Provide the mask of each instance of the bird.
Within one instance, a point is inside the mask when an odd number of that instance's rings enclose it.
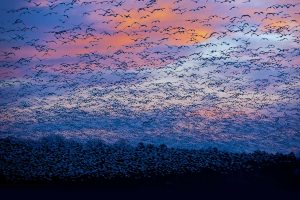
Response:
[[[151,130],[154,135],[160,135],[167,138],[180,137],[188,132],[190,138],[197,140],[203,132],[207,141],[222,141],[228,139],[221,130],[228,130],[257,139],[258,144],[265,145],[259,138],[271,136],[277,137],[277,141],[282,141],[282,133],[286,130],[297,132],[300,127],[295,123],[299,114],[298,103],[299,36],[299,3],[289,0],[275,4],[252,0],[245,0],[238,3],[233,0],[202,1],[198,0],[168,0],[164,1],[146,0],[131,1],[117,0],[86,1],[82,0],[51,0],[43,2],[36,2],[28,0],[10,7],[1,9],[0,15],[4,20],[0,28],[0,71],[1,115],[5,125],[1,131],[17,135],[22,130],[32,134],[38,134],[65,129],[71,131],[79,127],[83,130],[92,127],[96,129],[110,130],[109,134],[116,134],[126,137],[155,138],[146,134]],[[152,126],[138,127],[139,122],[147,116],[153,118]],[[276,119],[283,116],[289,125],[282,126],[276,123]],[[294,144],[289,139],[281,145]],[[36,120],[31,124],[27,123],[29,119]],[[42,120],[49,121],[46,127]],[[237,141],[231,134],[233,143]],[[259,132],[268,134],[262,137]],[[114,124],[109,123],[115,120],[119,121]],[[100,124],[99,119],[105,120]],[[190,128],[185,124],[192,124]]]

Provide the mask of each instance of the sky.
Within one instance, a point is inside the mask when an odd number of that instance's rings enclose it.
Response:
[[[257,0],[113,0],[101,1],[81,0],[4,0],[0,6],[0,137],[15,136],[35,139],[52,134],[58,134],[70,138],[82,139],[99,138],[109,143],[121,140],[133,144],[140,142],[159,144],[163,143],[173,147],[188,148],[204,148],[212,146],[231,151],[247,151],[262,150],[272,152],[300,152],[300,113],[299,109],[300,81],[299,75],[300,63],[300,3],[296,0],[274,0],[263,1]]]

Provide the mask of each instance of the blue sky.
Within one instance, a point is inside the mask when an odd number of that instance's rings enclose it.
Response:
[[[285,152],[294,151],[298,152],[300,148],[299,85],[299,4],[294,0],[285,1],[273,0],[265,2],[254,0],[249,2],[239,1],[230,2],[200,1],[158,1],[154,3],[143,1],[73,1],[65,0],[47,1],[43,0],[21,1],[13,0],[2,3],[0,9],[0,129],[1,137],[12,136],[38,138],[50,134],[61,134],[67,137],[80,138],[98,137],[108,142],[114,142],[123,139],[133,144],[143,141],[149,143],[164,143],[176,147],[198,148],[212,146],[234,151],[251,151],[256,149]]]

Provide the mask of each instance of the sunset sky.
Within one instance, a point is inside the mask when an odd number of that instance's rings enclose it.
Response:
[[[61,134],[67,137],[78,138],[100,138],[108,142],[114,142],[121,139],[133,144],[140,142],[164,144],[177,147],[196,148],[213,146],[232,151],[250,151],[258,149],[274,152],[300,152],[300,112],[299,108],[300,82],[300,11],[300,2],[296,0],[156,0],[109,0],[105,1],[77,0],[13,0],[1,2],[0,8],[0,137],[11,136],[37,138],[51,134]]]

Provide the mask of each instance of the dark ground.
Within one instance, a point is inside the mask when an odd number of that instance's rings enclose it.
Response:
[[[75,198],[86,199],[213,199],[298,199],[300,195],[300,160],[296,158],[294,154],[270,154],[258,151],[250,154],[222,152],[214,148],[203,150],[189,150],[168,148],[164,145],[159,146],[140,144],[136,147],[129,146],[124,144],[106,145],[99,141],[91,141],[85,144],[54,137],[35,142],[13,138],[0,139],[0,189],[1,199],[18,199],[22,198],[39,199],[71,199]]]
[[[226,177],[215,177],[207,175],[207,178],[190,180],[186,179],[182,182],[168,182],[155,184],[127,185],[119,185],[119,184],[107,186],[95,184],[72,185],[54,184],[8,184],[2,185],[0,190],[1,196],[6,196],[6,199],[18,199],[26,197],[32,199],[72,199],[76,198],[81,199],[298,199],[300,195],[299,179],[297,184],[292,182],[286,183],[281,183],[269,177],[265,179],[260,178],[253,180],[253,176],[248,178],[236,176]]]

